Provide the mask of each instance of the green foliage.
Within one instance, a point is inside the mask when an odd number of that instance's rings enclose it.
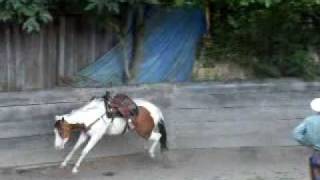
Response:
[[[204,6],[204,2],[210,0],[200,0],[202,1],[196,0],[159,0],[159,4],[161,4],[171,6],[177,7],[184,6]]]
[[[152,4],[160,4],[160,1],[158,0],[88,0],[87,7],[86,5],[85,10],[89,11],[93,10],[97,10],[98,13],[101,13],[106,10],[107,11],[115,13],[120,13],[120,6],[124,4],[134,5],[137,4],[141,3]]]
[[[42,0],[0,0],[0,21],[5,21],[3,22],[11,21],[15,21],[21,24],[22,24],[23,29],[27,31],[28,32],[35,31],[39,31],[40,29],[40,24],[42,23],[46,23],[52,20],[52,17],[48,9],[48,1]]]
[[[320,0],[296,0],[298,1],[290,0],[230,0],[224,2],[227,3],[231,4],[235,6],[242,7],[253,5],[258,5],[256,4],[262,5],[268,8],[272,6],[276,6],[281,3],[286,3],[297,6],[309,6],[318,5],[320,4]],[[211,2],[214,2],[216,0],[211,0]]]
[[[109,12],[118,13],[120,12],[120,3],[128,2],[125,0],[88,0],[88,3],[86,7],[85,6],[85,10],[89,11],[93,10],[97,10],[97,13],[103,13],[104,9],[105,10]]]
[[[213,22],[221,22],[219,23],[214,23],[211,34],[213,38],[213,47],[208,49],[208,56],[213,57],[217,60],[229,60],[249,68],[253,69],[256,75],[262,77],[279,77],[283,76],[292,77],[302,77],[306,79],[312,79],[319,75],[319,63],[315,62],[310,56],[310,48],[318,49],[320,42],[319,29],[320,31],[320,7],[318,1],[301,1],[279,0],[266,1],[254,0],[243,0],[228,2],[220,0],[216,0],[213,8],[214,13]]]
[[[142,3],[157,4],[161,3],[157,0],[67,0],[69,1],[61,0],[0,0],[0,21],[5,22],[12,22],[17,23],[22,25],[22,28],[28,32],[39,31],[42,24],[45,24],[53,20],[53,12],[73,13],[72,11],[79,13],[96,15],[103,22],[105,22],[115,18],[115,15],[123,13],[121,7],[125,4],[132,6],[132,5]]]

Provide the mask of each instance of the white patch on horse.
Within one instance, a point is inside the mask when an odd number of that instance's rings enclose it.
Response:
[[[149,138],[150,142],[151,140],[152,142],[151,148],[150,146],[148,153],[149,152],[150,157],[154,158],[155,156],[155,149],[161,137],[161,134],[157,132],[152,132]]]
[[[117,118],[118,117],[114,118],[114,119],[111,126],[108,127],[107,132],[108,130],[107,134],[110,135],[118,135],[124,132],[124,130],[126,127],[126,120],[122,118]]]
[[[55,127],[54,129],[55,139],[55,144],[54,142],[55,148],[55,149],[60,150],[64,148],[64,142],[63,138],[59,135],[58,131]]]

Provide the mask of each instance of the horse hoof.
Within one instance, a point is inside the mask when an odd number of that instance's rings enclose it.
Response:
[[[60,168],[65,168],[67,165],[67,163],[63,162],[60,164]]]
[[[72,171],[73,174],[77,174],[79,172],[77,168],[73,168]]]
[[[155,158],[155,154],[151,152],[149,152],[149,156],[153,159]]]

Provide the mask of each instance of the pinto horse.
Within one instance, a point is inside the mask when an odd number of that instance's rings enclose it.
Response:
[[[77,173],[81,163],[84,158],[103,136],[104,134],[111,135],[122,135],[128,128],[128,120],[121,117],[116,117],[110,118],[107,116],[108,106],[105,106],[104,98],[95,98],[84,106],[76,110],[71,111],[71,113],[59,116],[55,116],[54,135],[55,133],[55,148],[62,150],[69,139],[72,131],[80,131],[79,137],[75,145],[65,158],[59,167],[65,167],[79,147],[88,140],[88,142],[82,151],[72,170],[73,173]],[[167,150],[166,137],[166,131],[161,110],[155,104],[143,99],[133,99],[133,102],[138,106],[139,112],[133,122],[134,126],[133,130],[139,135],[145,139],[153,142],[148,150],[149,154],[152,158],[155,156],[155,149],[160,140],[160,145],[161,151]]]

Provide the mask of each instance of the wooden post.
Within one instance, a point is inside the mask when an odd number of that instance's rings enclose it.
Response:
[[[206,0],[205,3],[205,9],[206,25],[206,36],[210,36],[211,26],[211,15],[210,4],[210,0]]]
[[[58,67],[57,71],[58,84],[61,84],[61,77],[64,77],[65,75],[65,47],[66,29],[66,18],[64,17],[60,17],[59,20],[59,54]]]
[[[22,50],[23,50],[21,46],[22,46],[23,41],[22,33],[19,26],[14,26],[14,35],[15,53],[15,71],[15,84],[16,90],[21,90],[24,88],[25,78],[25,65],[22,59]]]
[[[45,50],[45,38],[48,38],[45,34],[46,29],[44,27],[40,30],[39,35],[39,39],[37,40],[41,41],[38,43],[39,47],[38,52],[38,76],[41,76],[39,77],[38,78],[38,82],[36,86],[36,88],[45,88],[45,76],[50,76],[50,74],[46,74],[45,72],[49,72],[43,68],[45,68],[44,64],[45,64],[44,60],[45,58],[44,54]],[[45,63],[49,63],[48,61]]]
[[[7,68],[7,89],[8,91],[16,89],[15,88],[15,85],[14,67],[13,57],[12,46],[13,48],[12,43],[13,43],[12,38],[12,32],[11,27],[12,26],[8,25],[5,32],[6,42],[6,50]]]
[[[133,37],[133,55],[130,66],[130,75],[131,75],[129,83],[135,83],[137,79],[136,79],[138,75],[139,71],[139,67],[143,60],[144,54],[144,31],[145,25],[144,8],[145,8],[144,4],[138,4],[135,8],[135,13],[134,17],[137,18],[133,21],[135,21],[135,31]]]

